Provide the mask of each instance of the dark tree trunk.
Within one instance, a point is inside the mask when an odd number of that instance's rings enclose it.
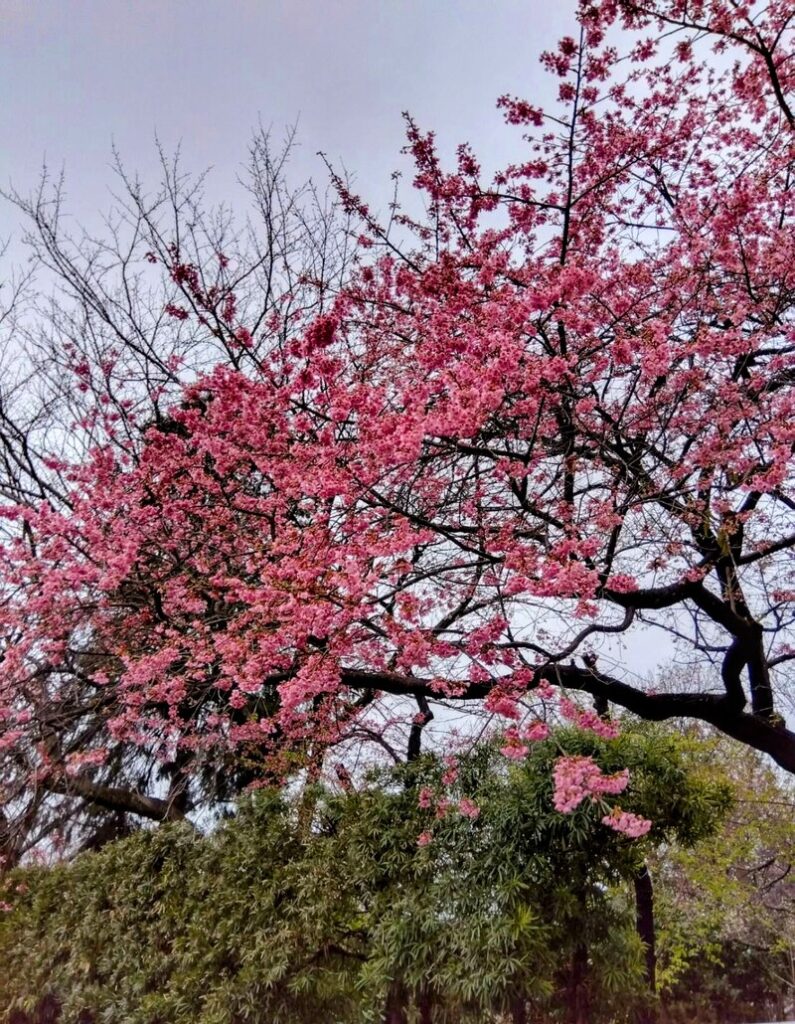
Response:
[[[653,886],[651,876],[645,864],[634,879],[636,907],[636,930],[645,948],[645,977],[649,996],[650,1004],[654,1002],[656,995],[656,953]],[[655,1024],[657,1017],[655,1005],[649,1005],[638,1011],[637,1024]]]
[[[432,993],[429,987],[425,986],[419,992],[417,1000],[417,1006],[419,1010],[419,1016],[420,1024],[433,1024],[433,1000]]]
[[[514,998],[511,1007],[511,1016],[512,1024],[528,1024],[527,1006],[526,1001],[523,996],[519,995]]]
[[[423,694],[417,694],[415,698],[418,707],[418,711],[410,730],[407,753],[407,760],[411,762],[417,760],[421,755],[422,733],[424,728],[434,717],[427,699]]]
[[[390,984],[385,1007],[384,1024],[408,1024],[407,1001],[405,987],[400,981],[394,981]]]
[[[572,959],[567,997],[567,1024],[590,1024],[587,985],[588,963],[588,952],[585,944],[581,943],[576,946]]]
[[[49,993],[42,997],[36,1007],[35,1014],[36,1024],[55,1024],[61,1018],[61,1004],[57,997],[51,993]]]

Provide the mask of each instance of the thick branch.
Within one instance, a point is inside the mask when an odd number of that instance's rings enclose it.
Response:
[[[644,692],[603,673],[571,665],[546,665],[538,668],[535,679],[573,690],[577,690],[619,706],[646,720],[660,721],[675,718],[692,718],[707,722],[727,735],[770,756],[784,769],[795,774],[795,733],[778,724],[778,720],[742,711],[725,695],[680,692],[663,694]],[[431,680],[394,672],[370,672],[359,670],[342,670],[342,681],[353,689],[366,688],[403,696],[424,696],[458,700],[482,700],[495,683],[453,684],[453,693],[441,693]]]
[[[52,792],[68,796],[79,796],[91,803],[112,810],[127,812],[157,821],[174,821],[184,819],[184,812],[177,807],[176,803],[149,796],[136,791],[102,785],[81,777],[72,777],[66,778],[52,776],[42,780],[42,786]]]

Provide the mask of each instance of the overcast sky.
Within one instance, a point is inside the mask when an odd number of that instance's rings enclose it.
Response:
[[[82,221],[109,202],[111,146],[114,140],[128,168],[152,174],[156,133],[168,151],[181,141],[188,169],[215,168],[209,185],[212,199],[231,197],[251,130],[259,120],[277,130],[299,119],[301,148],[292,168],[297,178],[323,180],[325,172],[315,153],[321,149],[356,175],[359,191],[379,204],[387,194],[390,171],[398,165],[402,140],[401,110],[410,110],[424,128],[435,128],[446,152],[465,139],[473,142],[488,168],[516,158],[522,147],[518,131],[504,126],[494,104],[505,91],[533,98],[549,97],[554,85],[538,65],[538,55],[572,25],[573,0],[199,0],[0,0],[1,183],[26,191],[35,183],[44,157],[53,170],[65,167],[70,210]],[[0,203],[0,238],[14,231],[16,215]]]

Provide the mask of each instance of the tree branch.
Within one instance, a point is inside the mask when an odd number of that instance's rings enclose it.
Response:
[[[42,786],[52,792],[68,796],[79,796],[91,803],[108,809],[127,812],[156,821],[169,821],[184,820],[185,813],[177,807],[176,803],[149,796],[136,791],[102,785],[82,777],[62,777],[50,776],[41,781]]]

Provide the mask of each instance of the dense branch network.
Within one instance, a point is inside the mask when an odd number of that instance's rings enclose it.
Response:
[[[279,184],[280,164],[255,147],[251,166],[266,240],[249,224],[253,258],[230,227],[191,235],[199,197],[168,168],[164,193],[150,202],[133,181],[123,222],[136,242],[116,263],[68,247],[43,197],[27,205],[40,262],[64,281],[72,298],[46,321],[18,319],[35,354],[59,332],[60,423],[19,419],[18,405],[0,404],[0,438],[7,472],[0,747],[10,768],[6,803],[21,820],[41,820],[42,793],[162,819],[226,799],[269,772],[320,771],[326,749],[369,734],[393,751],[387,724],[402,714],[414,758],[434,703],[472,702],[508,725],[515,753],[541,731],[541,704],[556,689],[587,694],[603,718],[612,704],[646,718],[699,718],[795,770],[795,738],[775,706],[792,664],[794,502],[790,495],[795,427],[795,293],[792,15],[785,2],[760,12],[721,0],[582,3],[577,33],[542,60],[560,81],[558,108],[548,112],[507,96],[500,102],[507,120],[527,133],[522,158],[487,184],[468,146],[451,172],[441,167],[432,137],[407,120],[408,144],[426,214],[418,220],[396,205],[388,227],[336,176],[337,212],[306,209]],[[686,653],[705,685],[655,693],[620,666],[603,672],[611,641],[639,634]],[[81,426],[64,445],[63,425]]]

